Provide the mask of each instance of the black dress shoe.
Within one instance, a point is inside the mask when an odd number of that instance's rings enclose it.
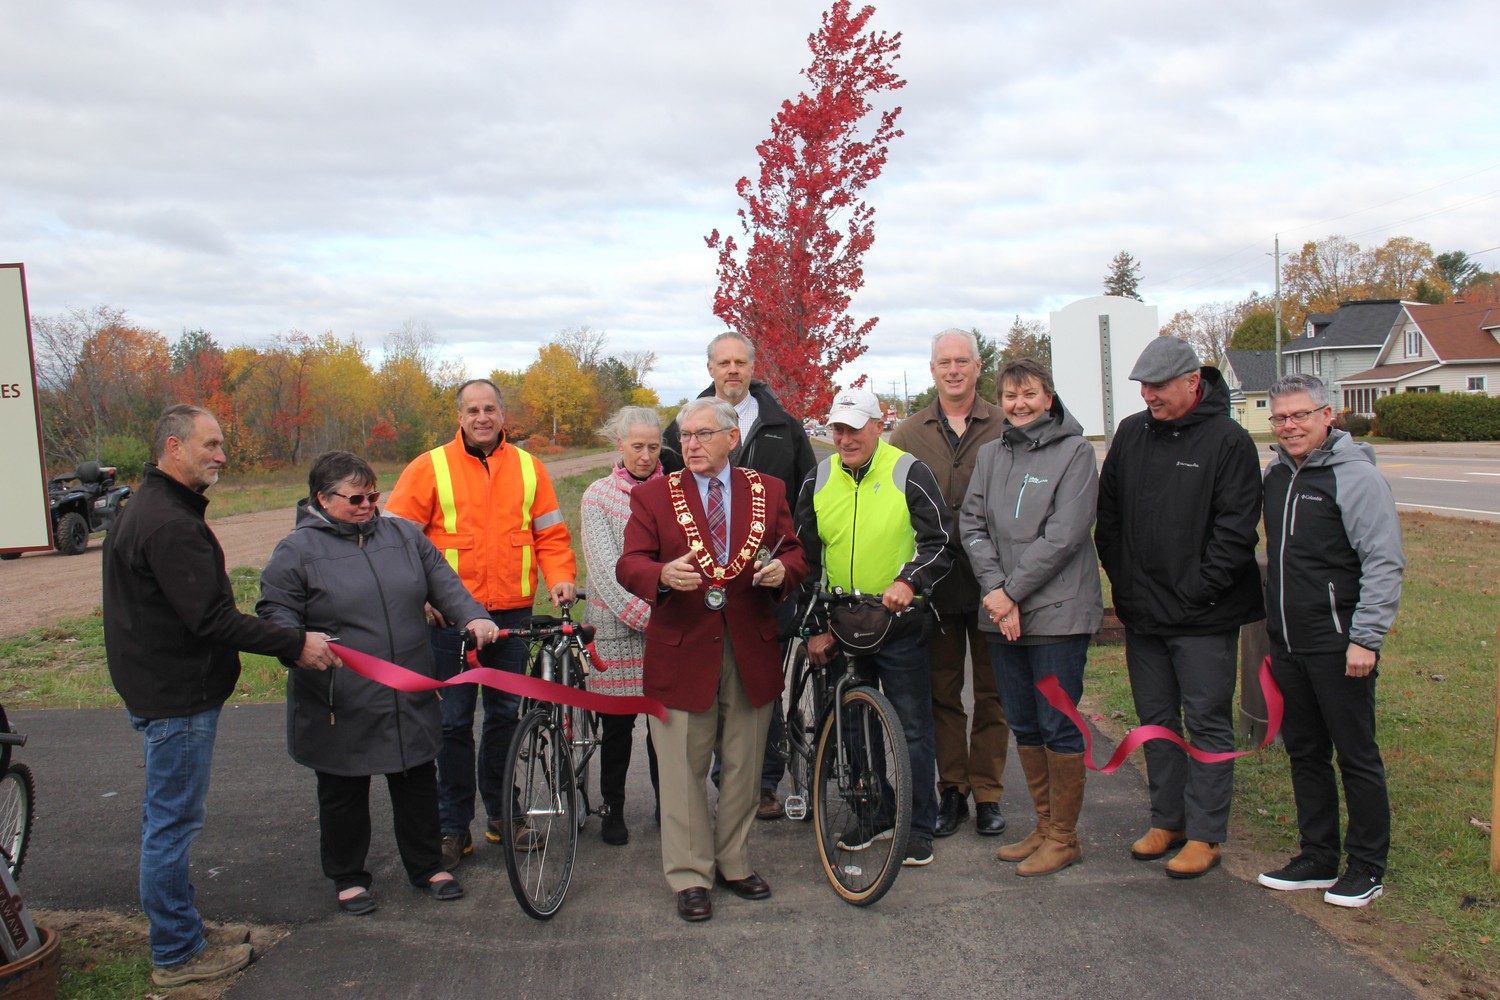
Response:
[[[1006,821],[1000,809],[999,803],[977,802],[976,807],[976,831],[981,835],[991,836],[1001,834],[1006,828]]]
[[[682,919],[689,922],[697,922],[709,920],[712,915],[712,905],[707,887],[694,887],[677,892],[677,912]]]
[[[955,833],[962,821],[968,816],[967,797],[954,789],[948,789],[942,792],[937,819],[933,833],[934,837],[946,837]]]
[[[768,883],[756,873],[752,873],[744,879],[730,880],[720,874],[716,874],[716,882],[741,898],[749,900],[765,899],[771,897],[771,889]]]
[[[629,831],[624,819],[623,806],[610,804],[605,806],[601,831],[601,838],[607,844],[613,846],[623,846],[629,842]]]

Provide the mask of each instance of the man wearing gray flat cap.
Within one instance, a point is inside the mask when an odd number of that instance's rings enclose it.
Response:
[[[1217,368],[1201,365],[1191,346],[1176,337],[1160,336],[1144,349],[1131,373],[1148,408],[1121,421],[1100,473],[1096,546],[1111,583],[1115,609],[1126,629],[1126,658],[1137,715],[1143,725],[1161,725],[1181,735],[1186,727],[1195,748],[1212,752],[1234,750],[1234,704],[1239,626],[1264,618],[1263,597],[1255,557],[1261,501],[1259,459],[1250,435],[1229,416],[1229,388]],[[1152,828],[1131,846],[1134,859],[1152,862],[1182,846],[1166,867],[1168,876],[1195,879],[1219,864],[1232,795],[1233,761],[1201,764],[1167,741],[1155,740],[1145,746]]]

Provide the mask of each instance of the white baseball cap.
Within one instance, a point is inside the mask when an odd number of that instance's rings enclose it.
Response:
[[[879,421],[883,419],[883,407],[874,393],[862,388],[851,388],[839,391],[836,395],[826,422],[830,424],[842,424],[856,430],[862,428],[871,420]]]

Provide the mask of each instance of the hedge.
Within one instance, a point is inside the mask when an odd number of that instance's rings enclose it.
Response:
[[[1500,440],[1500,398],[1456,393],[1398,393],[1375,400],[1376,433],[1393,439],[1418,441],[1467,441]]]

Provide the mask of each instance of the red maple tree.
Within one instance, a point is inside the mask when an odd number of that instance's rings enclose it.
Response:
[[[880,112],[875,129],[866,138],[860,130],[873,110],[872,97],[906,86],[895,70],[901,34],[861,33],[876,10],[869,5],[852,14],[849,0],[839,0],[823,14],[820,31],[808,37],[813,62],[802,71],[810,90],[782,103],[768,138],[756,147],[761,159],[758,181],[742,176],[735,189],[747,205],[737,213],[749,246],[743,257],[734,238],[714,231],[705,242],[719,253],[713,312],[730,327],[751,337],[756,345],[756,375],[769,383],[792,413],[805,416],[824,412],[833,394],[832,375],[863,354],[878,316],[857,324],[847,311],[852,297],[865,283],[861,260],[874,241],[874,209],[857,196],[884,169],[889,142],[903,134],[895,126],[901,107]]]

